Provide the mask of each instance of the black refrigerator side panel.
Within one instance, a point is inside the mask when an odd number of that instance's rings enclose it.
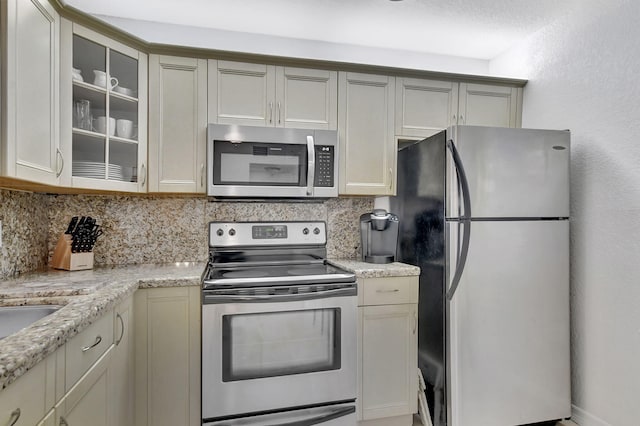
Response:
[[[420,267],[418,319],[418,363],[427,385],[426,397],[429,404],[434,426],[446,426],[446,399],[445,384],[446,377],[445,352],[445,226],[444,217],[445,195],[446,138],[444,131],[429,138],[403,148],[398,152],[398,167],[397,196],[390,198],[390,209],[399,216],[399,233],[397,255],[399,261]]]

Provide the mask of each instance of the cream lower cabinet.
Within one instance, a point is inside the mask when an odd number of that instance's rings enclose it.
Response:
[[[35,182],[54,185],[58,184],[64,166],[60,146],[58,103],[59,99],[60,17],[48,0],[7,0],[0,4],[0,15],[3,15],[1,51],[4,77],[0,91],[2,95],[1,109],[3,113],[1,141],[0,168],[3,175]],[[70,162],[65,166],[70,167]]]
[[[120,425],[134,425],[135,394],[134,367],[135,360],[134,355],[134,348],[133,321],[134,317],[132,296],[115,308],[114,329],[114,354],[109,368],[110,404],[113,415],[111,424],[115,426]]]
[[[339,194],[344,195],[395,195],[397,146],[394,136],[394,107],[395,77],[347,72],[340,72],[338,78],[339,108],[338,123],[339,141]]]
[[[360,426],[411,426],[413,413],[417,412],[418,383],[417,376],[417,323],[418,277],[394,277],[358,279],[359,295],[359,333],[358,350],[359,354],[358,379],[358,418]]]
[[[203,59],[150,55],[149,60],[149,192],[171,192],[206,193],[205,153],[206,149],[207,114],[207,61]]]
[[[55,353],[35,366],[9,386],[0,392],[0,425],[33,425],[44,419],[46,413],[53,408],[55,397]]]
[[[152,426],[201,425],[200,396],[200,287],[177,287],[170,288],[140,289],[135,295],[135,308],[136,406],[135,425],[140,426],[147,425]]]
[[[313,129],[324,129],[335,130],[337,122],[337,71],[331,71],[216,60],[209,60],[209,119],[210,123]]]
[[[116,425],[113,416],[112,406],[113,400],[110,390],[111,382],[109,375],[109,370],[112,364],[116,346],[111,345],[107,350],[98,360],[68,392],[56,406],[56,424],[60,426],[105,426]]]
[[[396,82],[396,94],[395,133],[398,139],[408,138],[412,139],[428,137],[452,125],[460,124],[503,127],[520,127],[521,120],[522,89],[517,87],[469,83],[397,77]]]

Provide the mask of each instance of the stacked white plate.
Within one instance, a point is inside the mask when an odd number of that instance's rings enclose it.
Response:
[[[114,180],[126,182],[135,182],[137,179],[134,178],[134,167],[121,166],[116,164],[109,164],[109,179]]]
[[[73,161],[72,166],[72,175],[78,177],[97,179],[105,179],[106,165],[105,163],[82,161]],[[136,168],[134,167],[121,166],[116,164],[109,164],[108,173],[108,179],[126,182],[137,182],[137,177]]]
[[[90,178],[97,179],[105,179],[106,163],[83,161],[72,161],[72,175],[78,177]]]

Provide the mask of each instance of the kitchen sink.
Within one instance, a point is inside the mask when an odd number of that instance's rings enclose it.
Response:
[[[27,305],[25,306],[20,306],[0,307],[0,339],[4,338],[55,312],[63,306],[55,305]]]

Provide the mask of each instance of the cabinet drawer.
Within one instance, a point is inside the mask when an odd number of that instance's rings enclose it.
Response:
[[[23,425],[31,425],[35,424],[44,417],[45,412],[46,380],[46,361],[41,361],[30,370],[5,389],[0,392],[0,425],[4,425],[15,424],[16,426]]]
[[[411,304],[418,303],[418,276],[410,276],[408,277],[370,278],[358,279],[359,293],[361,295],[360,306],[398,304]]]
[[[65,380],[65,391],[68,391],[78,380],[98,359],[113,343],[114,325],[113,311],[109,311],[97,321],[71,340],[66,345]]]

